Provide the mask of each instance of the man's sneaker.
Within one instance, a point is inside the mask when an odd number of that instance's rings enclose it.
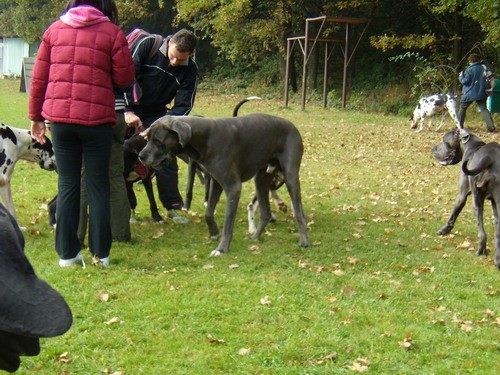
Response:
[[[94,255],[92,259],[92,261],[93,265],[98,266],[108,267],[110,262],[109,256],[104,258],[100,258],[96,255]]]
[[[59,266],[62,267],[69,267],[77,265],[81,265],[85,270],[85,263],[82,256],[80,252],[79,252],[76,257],[69,259],[60,259],[59,262]]]
[[[189,219],[185,217],[178,214],[178,210],[170,209],[172,210],[167,210],[167,217],[173,220],[175,223],[180,224],[185,224],[189,223]]]

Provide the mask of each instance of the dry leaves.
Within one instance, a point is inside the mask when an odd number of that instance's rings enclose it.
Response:
[[[345,366],[349,369],[353,371],[360,372],[364,372],[368,371],[369,361],[365,359],[361,358],[359,358],[355,360],[352,365]]]
[[[110,369],[105,369],[101,371],[104,372],[102,373],[109,375],[124,375],[125,373],[121,371],[114,371]]]
[[[56,360],[60,362],[67,363],[71,362],[71,360],[68,355],[68,352],[65,352],[61,354],[57,356],[56,355]]]
[[[110,294],[108,292],[100,291],[99,290],[98,297],[99,302],[109,302],[110,298]]]
[[[217,339],[211,334],[209,334],[205,337],[208,342],[212,344],[224,344],[225,342],[225,340],[223,339]]]
[[[260,299],[260,304],[266,306],[270,306],[271,302],[270,297],[266,295],[266,296]]]
[[[117,317],[113,317],[113,318],[106,322],[104,323],[107,325],[111,325],[124,323]]]
[[[413,340],[410,333],[407,333],[405,336],[404,340],[401,342],[399,342],[399,345],[403,348],[408,351],[412,349],[414,347],[413,344]]]
[[[319,365],[332,361],[336,361],[338,357],[338,353],[334,352],[327,355],[322,358],[314,359],[303,361],[290,361],[291,364],[314,365]]]
[[[164,236],[164,231],[161,229],[160,229],[154,234],[153,234],[152,238],[155,239],[156,239],[160,238]]]
[[[250,348],[241,348],[237,353],[238,355],[243,356],[250,354]]]

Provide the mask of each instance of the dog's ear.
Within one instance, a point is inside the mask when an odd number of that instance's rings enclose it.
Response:
[[[170,124],[169,128],[173,131],[178,135],[180,145],[184,148],[189,142],[191,138],[192,133],[191,130],[191,126],[187,123],[178,119],[174,119]]]

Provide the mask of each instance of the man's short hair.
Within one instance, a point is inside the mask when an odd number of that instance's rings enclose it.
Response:
[[[481,61],[481,56],[479,54],[473,53],[469,55],[468,60],[469,63],[472,63]]]
[[[194,53],[196,45],[197,39],[193,32],[185,29],[181,29],[173,35],[169,42],[176,45],[176,49],[180,52],[185,53],[185,52]]]

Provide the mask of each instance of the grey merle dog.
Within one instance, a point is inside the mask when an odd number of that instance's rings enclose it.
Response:
[[[306,222],[302,205],[299,172],[303,151],[303,142],[298,130],[289,120],[265,114],[252,114],[247,116],[224,118],[177,117],[163,116],[142,134],[147,137],[147,145],[139,154],[140,161],[157,169],[164,163],[182,153],[186,154],[207,172],[212,179],[205,217],[211,237],[215,239],[220,235],[214,216],[215,208],[223,190],[226,195],[226,208],[222,236],[219,245],[211,252],[210,256],[217,256],[227,253],[232,239],[236,212],[241,193],[242,183],[254,177],[256,193],[261,213],[258,227],[252,238],[258,240],[272,216],[269,201],[269,192],[275,173],[281,173],[290,196],[298,226],[301,246],[306,247],[310,245],[307,233]]]

